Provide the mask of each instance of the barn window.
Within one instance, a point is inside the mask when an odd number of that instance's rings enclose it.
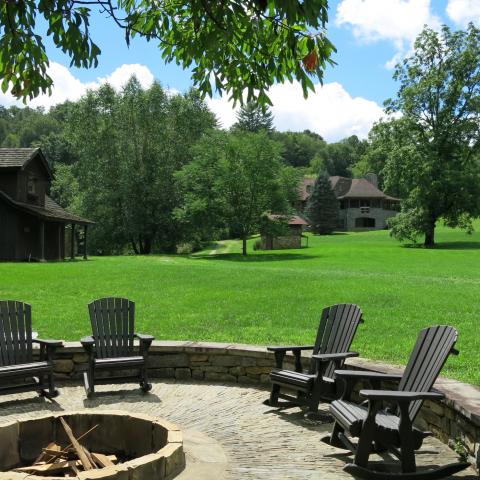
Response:
[[[29,177],[27,183],[27,193],[30,195],[36,195],[36,179],[33,177]]]

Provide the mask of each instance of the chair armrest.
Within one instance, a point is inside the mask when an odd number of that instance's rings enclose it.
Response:
[[[443,394],[439,392],[396,391],[380,390],[361,390],[359,395],[366,398],[369,400],[387,400],[394,401],[398,403],[410,402],[418,400],[439,400],[445,397]]]
[[[89,337],[82,337],[80,341],[86,352],[89,353],[91,357],[93,353],[93,349],[95,342],[94,338],[91,336],[87,336]]]
[[[314,345],[306,345],[302,346],[273,346],[267,347],[267,350],[273,352],[301,351],[306,350],[312,350],[314,349]]]
[[[63,342],[61,340],[43,339],[36,338],[31,340],[33,341],[31,342],[40,344],[41,346],[52,347],[54,348],[63,346]]]
[[[146,360],[148,356],[148,352],[150,348],[151,344],[154,339],[154,337],[150,335],[139,334],[135,333],[134,337],[138,338],[140,342],[140,355],[142,355],[145,359]]]
[[[156,338],[153,336],[144,334],[136,333],[133,335],[140,340],[142,342],[151,342]]]
[[[377,380],[392,381],[401,380],[402,375],[398,374],[387,374],[375,372],[362,371],[352,370],[334,370],[334,376],[340,378],[346,378],[356,379]]]
[[[318,361],[323,362],[329,362],[333,361],[347,359],[345,358],[358,357],[360,353],[354,352],[344,352],[342,353],[324,354],[320,354],[312,355],[312,358]]]

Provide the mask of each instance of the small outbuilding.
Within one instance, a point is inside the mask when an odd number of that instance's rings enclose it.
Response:
[[[53,176],[47,161],[39,148],[1,148],[0,153],[0,260],[13,260],[17,261],[28,260],[60,260],[65,258],[65,225],[71,225],[71,241],[70,250],[72,258],[75,251],[75,226],[83,227],[84,259],[87,252],[87,227],[95,222],[70,213],[61,207],[50,198],[48,194]]]
[[[309,225],[307,221],[298,215],[289,216],[279,215],[269,215],[268,218],[272,221],[285,224],[285,228],[281,235],[276,235],[272,233],[266,233],[261,235],[261,248],[265,250],[282,249],[293,249],[302,248],[302,238],[305,238],[308,245],[308,237],[304,236],[303,233],[304,229]]]

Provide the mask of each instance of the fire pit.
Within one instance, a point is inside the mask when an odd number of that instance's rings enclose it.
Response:
[[[28,420],[11,422],[0,426],[0,480],[42,479],[56,477],[67,477],[85,480],[94,479],[123,480],[142,480],[171,479],[183,470],[185,463],[181,430],[173,424],[164,420],[151,418],[147,416],[114,411],[93,413],[88,411],[52,414]],[[72,459],[68,457],[81,449],[92,461],[92,455],[97,467],[84,471],[82,459]],[[55,448],[63,451],[64,459],[55,459]],[[75,473],[70,469],[61,466],[69,463]],[[39,470],[35,474],[34,463]],[[107,466],[102,467],[103,461]]]

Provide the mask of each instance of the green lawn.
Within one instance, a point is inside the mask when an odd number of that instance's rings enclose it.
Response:
[[[353,347],[366,357],[399,364],[405,362],[420,328],[437,323],[455,325],[460,333],[458,345],[460,356],[450,360],[443,374],[480,385],[480,233],[468,236],[458,230],[438,229],[439,249],[407,248],[390,238],[387,231],[311,237],[309,249],[253,253],[245,259],[241,257],[239,243],[230,241],[212,245],[211,250],[188,256],[113,257],[94,257],[89,261],[37,264],[0,263],[0,298],[19,299],[33,304],[34,328],[44,336],[75,340],[90,332],[86,304],[100,296],[127,296],[137,303],[138,330],[153,334],[159,339],[207,340],[258,344],[311,343],[315,335],[322,306],[335,303],[350,302],[360,304],[367,322],[360,327]]]

